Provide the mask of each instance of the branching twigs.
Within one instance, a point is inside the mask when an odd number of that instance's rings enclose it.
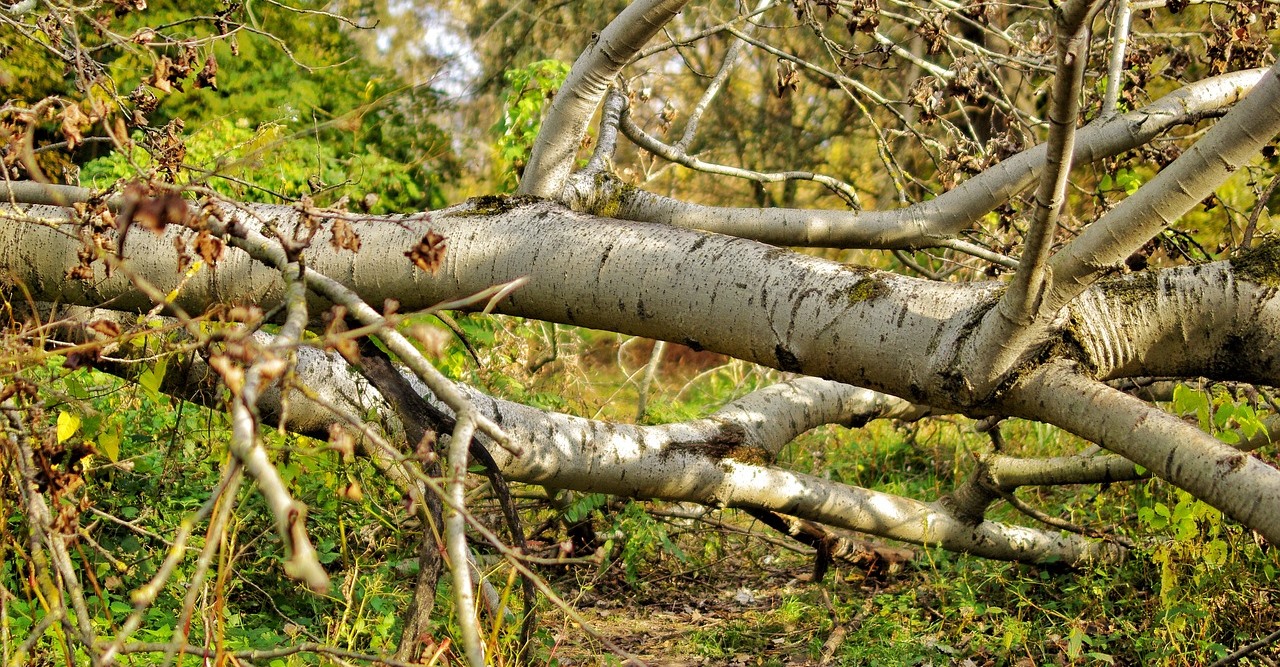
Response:
[[[368,396],[364,391],[349,392],[330,383],[318,383],[331,394],[342,397],[341,401],[313,395],[307,398],[320,407],[324,418],[337,418],[363,437],[362,444],[364,450],[380,470],[391,472],[390,479],[411,496],[419,494],[418,489],[424,489],[447,504],[452,502],[448,489],[442,487],[437,480],[425,474],[419,466],[395,447],[375,429],[345,407],[345,402],[356,396]],[[624,657],[633,658],[629,653],[599,633],[569,605],[552,590],[548,584],[525,564],[526,557],[506,545],[462,505],[454,508],[463,518],[512,564],[521,576],[560,608],[586,632],[599,640],[613,652]],[[300,349],[300,355],[308,357],[303,374],[322,373],[336,365],[345,366],[341,360],[312,349]],[[532,617],[533,609],[525,609],[526,618]],[[359,405],[361,413],[371,406]],[[351,376],[344,373],[343,377],[349,380]]]
[[[1236,663],[1240,660],[1280,640],[1280,630],[1279,628],[1266,636],[1255,641],[1245,645],[1233,652],[1212,663],[1209,667],[1227,667]]]
[[[686,154],[695,137],[702,116],[728,80],[745,46],[745,42],[734,39],[724,55],[720,68],[707,87],[689,115],[680,138],[672,147],[677,151]],[[752,14],[760,13],[773,4],[773,0],[761,0]],[[744,30],[749,33],[754,28],[754,24],[750,24]]]
[[[1063,519],[1049,515],[1024,502],[1011,492],[1001,492],[1000,496],[1010,505],[1025,515],[1050,527],[1097,539],[1106,539],[1122,546],[1127,549],[1135,548],[1135,543],[1128,538],[1103,531],[1076,525]]]
[[[380,332],[379,337],[429,388],[433,394],[437,396],[457,414],[469,407],[467,399],[457,386],[426,360],[418,349],[401,334],[388,325],[387,321],[354,292],[333,279],[314,270],[308,270],[302,275],[307,287],[331,302],[341,306],[365,326]],[[232,233],[229,237],[232,244],[243,250],[257,261],[273,266],[283,267],[286,263],[284,250],[257,231],[240,226],[238,235]],[[504,447],[510,447],[508,439],[498,425],[483,416],[476,416],[476,429]],[[209,226],[219,233],[228,233],[228,227],[223,223],[211,220]]]
[[[173,657],[187,641],[197,602],[203,591],[203,583],[216,555],[223,546],[222,538],[225,533],[236,499],[236,493],[241,477],[239,465],[234,461],[225,466],[224,475],[232,475],[231,482],[227,484],[206,532],[206,542],[196,561],[195,569],[189,581],[187,591],[183,599],[183,606],[174,629],[174,639],[170,641],[171,648],[166,653],[166,664],[171,663]]]
[[[16,405],[8,402],[4,405],[9,429],[4,438],[9,450],[8,458],[13,461],[19,473],[23,506],[30,525],[30,544],[33,572],[48,615],[61,622],[69,650],[73,640],[80,643],[97,665],[100,657],[94,646],[94,632],[81,586],[62,535],[58,534],[54,525],[54,517],[39,488],[29,432],[13,409]]]
[[[1047,148],[1042,144],[1002,161],[938,197],[900,209],[862,212],[797,209],[754,209],[697,205],[637,190],[620,191],[622,186],[605,183],[594,197],[619,203],[618,217],[716,232],[786,246],[904,249],[929,246],[955,236],[1035,181],[1044,168]],[[1263,70],[1247,70],[1208,79],[1184,87],[1139,110],[1090,123],[1076,132],[1073,163],[1085,164],[1143,145],[1171,127],[1204,119],[1235,103],[1265,75]]]
[[[808,180],[822,184],[852,203],[859,202],[857,194],[849,184],[827,175],[804,171],[771,172],[767,173],[725,165],[706,162],[685,152],[682,148],[664,143],[646,132],[632,120],[628,111],[624,109],[620,120],[622,133],[638,146],[664,159],[696,171],[719,175],[730,176],[760,183],[774,183],[792,180]]]
[[[1020,266],[1019,261],[979,245],[958,239],[944,239],[938,243],[939,247],[944,247],[1002,266],[1016,270]]]
[[[142,625],[146,612],[154,603],[185,556],[186,544],[195,526],[218,507],[218,516],[210,525],[210,531],[204,548],[201,553],[204,569],[199,568],[192,580],[188,595],[199,589],[202,577],[208,566],[207,554],[210,560],[218,544],[218,526],[224,524],[234,501],[241,477],[242,468],[238,462],[233,461],[224,467],[223,476],[201,508],[192,516],[183,520],[164,560],[148,583],[134,591],[132,595],[133,609],[114,638],[103,650],[100,660],[102,664],[112,664],[125,643]],[[186,630],[185,625],[181,623],[174,630],[185,642]]]
[[[475,605],[465,534],[465,520],[460,512],[465,503],[465,481],[467,469],[467,452],[475,432],[481,430],[498,442],[510,447],[508,436],[494,423],[476,412],[469,401],[459,393],[456,387],[427,362],[420,352],[360,298],[340,284],[314,271],[307,271],[303,277],[309,287],[345,308],[366,326],[376,328],[378,337],[415,371],[416,375],[454,410],[456,421],[449,452],[449,478],[445,519],[447,547],[451,558],[455,599],[464,648],[469,662],[475,667],[482,667],[485,663],[483,647],[474,621]],[[242,230],[239,236],[231,236],[232,242],[261,262],[278,265],[282,260],[282,250],[254,231]],[[315,556],[305,541],[293,555],[302,554],[307,560],[291,557],[292,571],[286,563],[286,571],[311,583],[316,570],[323,574],[317,562],[314,569],[308,566]],[[233,409],[233,425],[243,423],[249,415],[239,414]],[[299,334],[306,319],[304,314],[293,329]],[[300,291],[289,302],[304,303]],[[305,533],[299,532],[292,537],[305,539]],[[301,290],[302,280],[296,280],[297,288]],[[245,405],[256,405],[256,395],[253,402]]]
[[[278,472],[268,457],[259,437],[256,407],[263,385],[283,375],[288,365],[282,358],[272,356],[245,369],[237,368],[229,357],[217,357],[210,363],[223,375],[224,381],[231,393],[232,454],[242,463],[247,474],[253,478],[274,516],[279,533],[288,553],[284,569],[289,575],[303,582],[315,592],[328,590],[329,579],[319,562],[305,530],[305,507],[292,498]],[[285,301],[289,314],[281,334],[286,351],[301,333],[301,322],[306,322],[305,293],[300,275],[301,267],[295,261],[283,267],[287,285]]]

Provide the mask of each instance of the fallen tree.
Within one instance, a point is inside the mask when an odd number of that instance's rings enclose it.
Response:
[[[950,190],[900,208],[875,211],[715,206],[660,196],[619,180],[609,169],[621,132],[645,150],[691,169],[755,181],[814,179],[811,172],[780,176],[716,165],[688,153],[688,141],[666,144],[637,126],[620,74],[686,2],[643,0],[633,3],[594,38],[557,93],[525,168],[518,195],[478,197],[448,209],[409,216],[370,216],[335,207],[240,204],[203,189],[155,182],[97,192],[33,181],[0,183],[0,266],[26,301],[170,315],[192,348],[205,350],[198,374],[229,391],[236,438],[228,479],[247,473],[261,488],[290,554],[285,571],[320,590],[328,580],[307,541],[304,509],[281,484],[255,433],[266,424],[313,434],[357,432],[365,449],[412,496],[442,494],[456,591],[470,591],[462,494],[473,438],[505,479],[566,489],[771,511],[867,534],[1001,559],[1079,564],[1119,559],[1125,548],[1115,540],[991,521],[987,510],[1018,486],[1109,482],[1140,477],[1139,467],[1191,493],[1274,543],[1280,539],[1280,470],[1118,386],[1139,377],[1273,385],[1280,374],[1280,246],[1268,239],[1222,260],[1130,271],[1124,266],[1259,154],[1271,150],[1280,128],[1280,79],[1275,68],[1241,70],[1195,81],[1133,112],[1110,109],[1085,125],[1080,102],[1092,45],[1123,53],[1123,40],[1089,40],[1103,2],[1072,2],[1056,7],[1050,88],[1044,143],[994,163]],[[617,424],[551,412],[494,398],[444,378],[397,328],[404,315],[439,309],[476,309],[681,343],[795,374],[791,379],[748,395],[699,420],[652,426]],[[994,451],[950,495],[921,500],[858,488],[787,470],[773,463],[780,448],[814,427],[943,413],[995,421],[1014,417],[1051,424],[1117,454],[1018,461]],[[1090,221],[1082,210],[1066,240],[1060,231],[1078,201],[1069,194],[1073,168],[1150,145],[1169,130],[1211,119],[1213,124],[1155,176]],[[1013,272],[1007,281],[968,271],[966,280],[936,280],[838,262],[786,249],[795,246],[900,250],[941,246]],[[1036,190],[1004,247],[978,247],[966,234],[1030,186]],[[373,336],[403,364],[396,380],[370,377],[355,343]],[[426,433],[439,433],[450,449],[442,489],[413,454]],[[96,640],[84,614],[71,608],[82,643],[103,663],[119,653],[136,624],[106,643]],[[32,490],[24,500],[64,579],[76,578]],[[796,67],[852,88],[855,80],[780,51],[779,96]],[[595,158],[576,170],[578,153],[602,103]],[[137,333],[117,329],[80,342],[91,351]],[[12,438],[10,453],[33,484],[26,444]],[[70,338],[102,315],[59,321]],[[199,323],[220,317],[243,325],[211,333]],[[478,639],[462,631],[471,663],[483,662]],[[989,96],[1018,110],[1005,89],[994,83]],[[375,431],[359,417],[373,411],[388,417]],[[199,382],[169,387],[180,396],[208,388]],[[273,337],[249,335],[267,323],[284,323]],[[463,594],[457,602],[465,619],[474,603]],[[804,22],[816,21],[808,4],[796,10]]]

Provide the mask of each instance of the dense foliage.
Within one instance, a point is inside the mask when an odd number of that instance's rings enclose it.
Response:
[[[436,126],[442,95],[425,84],[410,84],[389,67],[371,62],[354,37],[370,28],[318,9],[292,9],[272,3],[247,7],[235,2],[202,16],[203,7],[161,2],[141,12],[104,11],[73,14],[78,21],[98,27],[84,34],[100,65],[64,73],[40,42],[12,29],[0,33],[0,96],[14,108],[33,106],[36,124],[6,126],[6,159],[13,179],[27,175],[15,152],[26,140],[42,146],[61,137],[69,143],[64,151],[42,150],[45,178],[103,188],[121,180],[158,176],[183,184],[203,184],[225,194],[249,201],[294,201],[305,195],[326,206],[345,196],[362,210],[380,212],[419,210],[443,205],[441,187],[457,177],[459,165],[447,132]]]

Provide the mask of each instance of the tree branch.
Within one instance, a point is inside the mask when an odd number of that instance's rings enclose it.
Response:
[[[766,209],[707,206],[680,201],[609,182],[577,193],[571,205],[582,210],[598,210],[601,202],[609,202],[619,218],[708,231],[785,246],[900,249],[934,246],[944,239],[953,238],[1035,181],[1044,168],[1047,148],[1042,144],[1006,159],[938,197],[897,210],[855,212],[846,210]],[[1178,90],[1137,111],[1091,123],[1077,132],[1073,156],[1074,163],[1086,164],[1141,146],[1171,127],[1204,119],[1237,102],[1264,74],[1264,70],[1249,70],[1207,79]]]
[[[1054,312],[1081,293],[1084,288],[1115,267],[1149,240],[1207,197],[1233,173],[1251,159],[1280,132],[1280,63],[1276,63],[1246,97],[1189,149],[1153,179],[1089,227],[1053,258],[1050,267],[1055,277],[1053,289],[1047,294],[1042,307],[1047,312]]]
[[[1097,381],[1082,377],[1066,364],[1051,364],[1028,375],[1004,404],[1015,417],[1033,414],[1129,459],[1262,534],[1271,543],[1280,543],[1280,471],[1253,457],[1231,447],[1178,418]]]
[[[535,143],[519,189],[519,193],[546,198],[558,197],[568,181],[576,154],[596,109],[612,81],[633,56],[671,19],[678,13],[688,0],[636,0],[618,15],[593,41],[577,60],[555,98]]]

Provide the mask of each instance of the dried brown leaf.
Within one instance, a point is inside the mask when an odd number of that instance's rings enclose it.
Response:
[[[422,239],[415,246],[405,253],[418,268],[433,275],[438,271],[443,260],[446,249],[446,238],[429,229]]]
[[[798,89],[799,75],[794,64],[791,61],[779,58],[777,62],[776,81],[776,95],[781,98]]]
[[[100,335],[110,338],[114,338],[120,336],[122,332],[120,325],[114,321],[106,319],[98,319],[92,321],[88,324],[88,328]]]
[[[195,84],[197,88],[206,87],[210,88],[214,90],[218,90],[216,79],[218,69],[218,65],[214,54],[210,53],[206,59],[203,69],[198,73]]]
[[[62,134],[68,145],[68,150],[73,150],[79,145],[83,143],[83,133],[91,124],[89,117],[85,115],[77,104],[68,104],[60,114]]]
[[[342,218],[337,218],[334,222],[331,229],[331,238],[330,242],[333,247],[340,250],[344,249],[354,252],[359,252],[361,245],[361,239],[346,219]]]
[[[152,76],[146,81],[152,86],[166,93],[170,93],[174,90],[171,82],[172,70],[172,61],[166,56],[159,59],[154,66]]]
[[[225,245],[223,241],[213,236],[206,230],[202,230],[197,235],[195,242],[196,251],[206,264],[212,265],[217,263],[223,256],[225,249]]]

